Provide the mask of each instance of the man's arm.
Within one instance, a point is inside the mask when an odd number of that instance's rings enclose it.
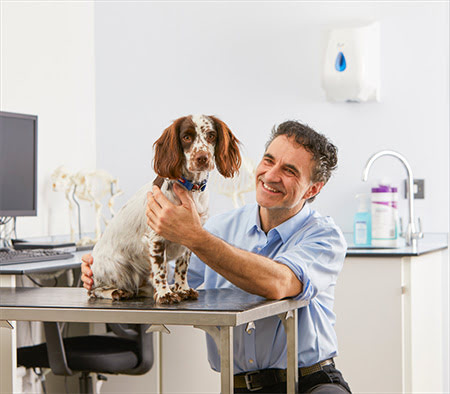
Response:
[[[263,256],[239,249],[212,235],[202,227],[195,205],[186,191],[176,184],[174,189],[181,201],[181,205],[174,205],[162,194],[159,188],[154,187],[153,192],[148,195],[149,203],[147,209],[148,224],[154,231],[168,240],[182,244],[191,250],[207,265],[228,280],[245,291],[271,299],[280,299],[286,297],[298,295],[302,290],[302,284],[289,267]]]
[[[238,287],[248,292],[262,296],[269,299],[281,299],[285,297],[296,296],[302,291],[302,284],[294,274],[290,268],[269,258],[234,247],[203,229],[191,243],[185,245],[190,249],[204,262],[210,267]]]

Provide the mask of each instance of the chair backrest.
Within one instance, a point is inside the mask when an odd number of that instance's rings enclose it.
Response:
[[[152,368],[154,360],[153,343],[153,333],[145,333],[150,325],[142,325],[138,324],[134,325],[124,324],[108,324],[112,331],[119,337],[134,341],[136,344],[138,363],[134,368],[119,372],[123,374],[135,375],[144,374]],[[61,333],[59,323],[55,322],[44,322],[44,327],[48,357],[50,367],[55,375],[64,375],[69,376],[74,374],[75,372],[71,370],[68,363],[63,339]]]
[[[134,375],[138,375],[146,373],[152,368],[154,360],[153,341],[153,332],[146,332],[151,325],[137,324],[133,325],[114,323],[108,323],[108,326],[117,336],[137,341],[140,354],[139,353],[140,363],[134,368],[124,373]]]

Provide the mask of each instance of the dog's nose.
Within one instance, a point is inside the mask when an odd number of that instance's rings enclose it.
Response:
[[[196,161],[198,165],[205,165],[208,161],[208,156],[205,154],[201,154],[196,157]]]

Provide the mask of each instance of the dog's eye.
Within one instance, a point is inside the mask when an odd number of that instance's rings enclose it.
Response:
[[[192,141],[192,137],[190,135],[186,134],[187,135],[182,136],[183,141],[186,142],[190,142]]]
[[[216,139],[216,135],[213,133],[208,133],[206,137],[209,143],[210,142],[214,142]]]

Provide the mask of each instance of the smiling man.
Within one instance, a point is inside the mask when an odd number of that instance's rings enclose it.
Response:
[[[184,245],[193,251],[188,273],[189,284],[195,288],[203,284],[205,289],[238,287],[248,292],[272,299],[292,297],[311,301],[307,307],[299,309],[298,319],[299,329],[298,349],[299,369],[299,393],[305,393],[320,385],[326,393],[350,392],[350,388],[334,365],[333,357],[337,356],[337,341],[334,329],[335,317],[333,310],[335,285],[345,257],[346,247],[343,235],[331,218],[323,217],[310,208],[310,204],[328,181],[337,164],[337,148],[322,135],[297,121],[287,121],[274,128],[262,160],[256,169],[256,203],[210,218],[203,228],[192,201],[181,186],[175,190],[181,201],[181,205],[174,205],[165,198],[156,186],[149,196],[147,215],[149,227],[167,239]],[[235,392],[286,393],[286,336],[279,318],[273,317],[255,321],[256,328],[249,333],[242,327],[236,327],[234,333],[234,354]],[[216,346],[211,338],[207,337],[209,363],[214,370],[220,371],[220,361]],[[82,266],[84,287],[90,288],[92,274],[89,267],[93,259],[86,257]],[[244,377],[251,371],[251,383]]]

